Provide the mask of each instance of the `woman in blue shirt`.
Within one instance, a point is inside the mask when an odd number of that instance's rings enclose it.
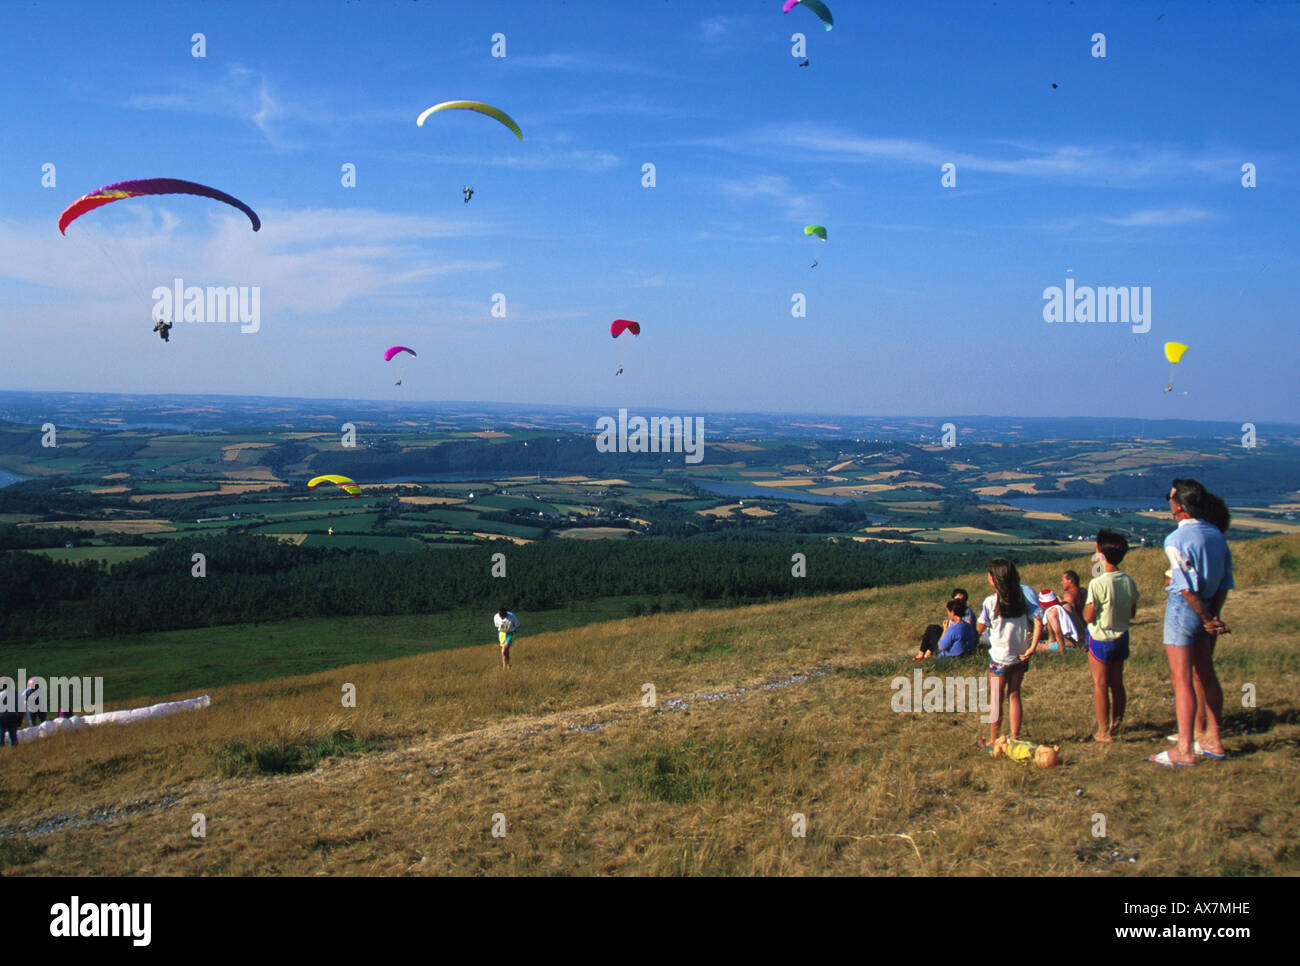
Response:
[[[1224,754],[1220,733],[1223,699],[1222,690],[1213,666],[1214,643],[1218,635],[1230,632],[1219,616],[1228,592],[1234,585],[1231,553],[1222,531],[1206,517],[1217,521],[1224,503],[1193,479],[1175,479],[1168,497],[1171,513],[1179,527],[1165,539],[1165,550],[1171,566],[1164,631],[1164,641],[1174,690],[1178,730],[1178,747],[1151,757],[1150,761],[1167,766],[1194,765],[1198,757],[1223,758]],[[1206,727],[1199,741],[1193,735],[1199,694],[1206,712]]]

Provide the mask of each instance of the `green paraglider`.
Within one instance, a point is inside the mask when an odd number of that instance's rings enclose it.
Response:
[[[809,225],[804,228],[804,232],[806,236],[811,236],[815,235],[823,241],[827,241],[827,231],[825,227],[818,225]]]

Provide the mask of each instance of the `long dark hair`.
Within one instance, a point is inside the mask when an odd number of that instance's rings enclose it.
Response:
[[[988,573],[992,577],[997,598],[996,616],[1000,618],[1018,618],[1024,616],[1028,610],[1018,572],[1013,562],[1003,558],[995,558],[989,564]]]
[[[1201,518],[1212,524],[1225,534],[1231,522],[1231,514],[1224,500],[1215,494],[1206,492],[1204,514]]]
[[[1172,481],[1173,498],[1191,517],[1211,523],[1222,532],[1226,532],[1231,520],[1230,511],[1222,498],[1206,489],[1199,481],[1191,478],[1179,478]]]

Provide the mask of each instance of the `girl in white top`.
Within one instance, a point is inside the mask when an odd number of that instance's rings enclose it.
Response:
[[[1010,736],[1014,739],[1019,737],[1022,715],[1020,691],[1021,679],[1028,666],[1027,659],[1037,648],[1042,632],[1041,610],[1027,599],[1017,569],[1009,560],[998,558],[989,562],[988,581],[994,593],[985,599],[977,626],[981,635],[988,629],[991,661],[989,666],[991,699],[989,745],[999,736],[1004,690],[1010,709]],[[1032,640],[1029,634],[1031,622],[1033,629]]]

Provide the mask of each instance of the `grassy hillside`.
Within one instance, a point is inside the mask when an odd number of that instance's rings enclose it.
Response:
[[[53,737],[0,755],[0,870],[6,874],[1033,874],[1259,875],[1300,873],[1300,661],[1293,601],[1300,578],[1300,535],[1234,545],[1238,586],[1224,612],[1234,632],[1220,643],[1217,663],[1225,691],[1227,760],[1174,771],[1146,763],[1173,727],[1172,695],[1161,641],[1163,557],[1155,550],[1134,552],[1126,563],[1144,593],[1126,673],[1130,698],[1127,729],[1113,745],[1094,745],[1090,679],[1083,654],[1035,658],[1024,684],[1025,737],[1062,745],[1063,767],[1044,771],[988,757],[977,749],[978,714],[899,714],[891,710],[892,678],[913,675],[910,654],[923,625],[937,619],[954,582],[983,597],[984,575],[741,608],[652,616],[520,637],[513,671],[496,671],[494,647],[452,650],[219,690],[210,709],[151,722]],[[1060,565],[1026,567],[1027,582],[1056,585]],[[975,659],[942,672],[983,676],[986,664]],[[1244,684],[1255,685],[1259,708],[1241,707]],[[806,815],[807,837],[791,836],[793,813]],[[356,685],[357,708],[340,706],[345,683]],[[207,838],[190,836],[195,812],[206,818]],[[641,706],[646,683],[657,690],[657,708]]]

